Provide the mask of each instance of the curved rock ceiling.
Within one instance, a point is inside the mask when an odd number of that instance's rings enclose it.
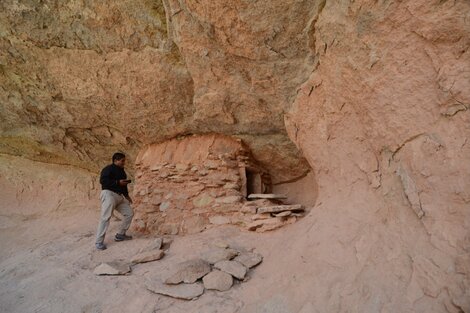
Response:
[[[265,3],[238,1],[217,4],[211,1],[72,1],[66,3],[62,1],[1,1],[1,59],[2,67],[0,100],[3,104],[0,112],[2,141],[0,152],[47,162],[76,165],[96,171],[116,148],[123,150],[133,156],[141,146],[185,134],[215,132],[238,136],[249,144],[255,157],[271,170],[275,182],[292,180],[302,176],[309,170],[308,164],[287,136],[283,119],[297,92],[297,88],[307,79],[317,61],[312,49],[315,44],[312,35],[323,1],[283,1],[273,0]]]

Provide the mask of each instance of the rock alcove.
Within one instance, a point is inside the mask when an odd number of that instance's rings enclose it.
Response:
[[[139,154],[136,161],[136,184],[134,190],[136,216],[134,226],[138,232],[175,235],[199,232],[207,228],[223,224],[233,224],[252,230],[262,231],[274,229],[293,222],[302,215],[304,208],[300,205],[282,205],[284,196],[270,194],[274,188],[268,171],[258,163],[242,140],[218,134],[209,134],[176,138],[157,144],[147,146]]]

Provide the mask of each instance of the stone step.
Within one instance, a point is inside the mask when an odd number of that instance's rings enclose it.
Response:
[[[260,207],[256,210],[258,214],[267,213],[278,213],[286,211],[293,211],[291,212],[300,211],[304,211],[304,207],[300,204],[295,204],[297,205],[280,205],[270,206]]]
[[[286,195],[278,194],[250,194],[248,197],[248,199],[287,199],[287,197]]]

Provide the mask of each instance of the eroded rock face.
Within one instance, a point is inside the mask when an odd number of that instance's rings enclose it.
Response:
[[[0,57],[2,62],[0,100],[1,137],[0,152],[52,163],[70,164],[96,171],[109,161],[109,156],[116,150],[124,150],[133,158],[141,146],[188,133],[216,132],[237,135],[248,143],[259,160],[267,164],[273,157],[278,161],[269,168],[276,182],[290,180],[303,175],[309,170],[309,166],[288,138],[283,123],[283,112],[289,105],[296,88],[307,76],[312,59],[308,50],[307,27],[316,10],[307,10],[315,1],[289,2],[274,0],[264,4],[276,8],[266,15],[264,8],[239,2],[230,5],[192,2],[181,4],[142,0],[116,3],[112,1],[67,3],[51,0],[43,2],[2,1],[0,5]],[[234,23],[238,25],[236,33],[228,34]],[[273,20],[278,25],[273,29],[265,29]]]
[[[380,289],[380,283],[374,283],[368,279],[382,280],[384,268],[397,273],[401,272],[405,280],[389,277],[386,285],[396,284],[400,290],[391,291],[388,287],[374,296],[395,294],[403,300],[400,311],[466,311],[470,309],[468,279],[458,275],[454,268],[455,257],[469,254],[468,211],[470,176],[470,147],[467,142],[470,130],[468,105],[470,101],[469,76],[470,63],[468,21],[470,6],[466,1],[449,2],[409,1],[386,4],[361,1],[357,3],[339,5],[333,2],[327,2],[316,25],[315,34],[319,66],[302,87],[291,111],[286,119],[290,136],[315,168],[319,189],[317,225],[326,222],[334,214],[339,233],[325,228],[318,233],[348,243],[336,253],[351,256],[336,264],[350,268],[367,266],[367,273],[354,275],[355,284],[364,283],[374,290]],[[360,303],[359,310],[366,311],[374,305],[385,308],[390,303],[383,299],[375,304],[353,293],[333,301],[337,303]],[[356,247],[356,253],[347,253],[347,245]]]
[[[167,38],[163,7],[148,1],[135,2],[65,3],[58,1],[48,1],[40,3],[20,3],[16,1],[3,1],[0,5],[2,30],[0,38],[2,67],[0,99],[1,139],[0,151],[51,163],[70,164],[97,171],[101,165],[109,162],[109,157],[117,148],[129,152],[132,158],[142,143],[177,134],[186,130],[184,119],[188,120],[192,113],[193,82],[176,48]]]
[[[0,6],[0,136],[0,152],[54,164],[68,164],[97,171],[117,148],[133,154],[146,144],[158,142],[183,134],[213,132],[235,135],[247,142],[256,160],[269,165],[274,182],[291,181],[291,185],[311,167],[316,175],[308,181],[318,182],[319,197],[295,239],[276,237],[290,251],[273,252],[258,299],[273,299],[272,307],[291,308],[292,312],[314,310],[328,312],[352,307],[362,312],[470,312],[469,258],[470,246],[468,205],[470,201],[469,122],[470,90],[469,1],[279,1],[250,2],[178,1],[151,2],[143,1],[77,3],[1,1]],[[31,194],[44,198],[46,193],[53,194],[53,202],[42,201],[41,206],[63,208],[54,190],[74,190],[73,196],[96,193],[90,173],[54,165],[41,167],[53,173],[63,173],[66,181],[36,193],[49,178],[38,171],[16,174],[26,161],[9,158],[2,165],[1,185],[14,192],[0,196],[20,208],[36,200]],[[194,204],[201,207],[216,201],[210,194],[200,196]],[[288,292],[293,300],[278,300],[272,294]],[[162,199],[157,210],[169,210],[169,199]],[[168,224],[165,233],[178,232],[178,226]],[[195,219],[187,221],[196,229],[202,223]],[[71,188],[87,185],[92,192]],[[302,185],[302,193],[317,192],[309,189]],[[247,308],[246,312],[260,311],[265,308]],[[249,205],[242,209],[255,214]],[[309,292],[298,294],[296,287]]]

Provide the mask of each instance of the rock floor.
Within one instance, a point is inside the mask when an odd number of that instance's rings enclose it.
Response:
[[[0,312],[173,312],[238,312],[245,305],[238,295],[243,288],[249,288],[249,282],[243,284],[238,283],[228,292],[206,291],[201,297],[194,301],[179,300],[157,295],[147,290],[144,278],[153,277],[162,277],[168,274],[172,265],[200,255],[201,251],[207,250],[216,240],[223,240],[235,247],[240,246],[254,248],[253,243],[261,243],[252,240],[253,235],[239,230],[232,226],[225,226],[200,234],[184,237],[177,237],[162,260],[153,262],[133,265],[131,274],[123,276],[97,276],[93,274],[93,269],[102,262],[121,260],[128,261],[141,249],[149,245],[155,239],[151,237],[138,237],[131,241],[114,242],[111,235],[115,233],[117,222],[112,220],[107,236],[108,250],[98,251],[94,249],[94,232],[98,215],[87,211],[85,217],[83,214],[64,217],[52,217],[48,221],[44,218],[23,221],[21,226],[17,225],[0,229],[2,244],[0,259],[0,279],[2,283],[0,287]],[[255,268],[250,273],[256,272]]]

